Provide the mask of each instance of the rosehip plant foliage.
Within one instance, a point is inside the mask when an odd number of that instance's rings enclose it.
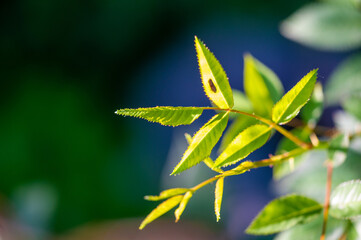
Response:
[[[281,179],[290,174],[302,164],[307,154],[319,151],[327,152],[327,159],[313,159],[314,162],[322,161],[327,177],[326,187],[322,190],[327,192],[324,202],[299,194],[286,195],[272,201],[258,214],[246,230],[248,234],[265,235],[283,232],[276,239],[294,239],[299,225],[314,229],[313,225],[317,226],[316,235],[324,240],[328,220],[339,221],[337,226],[342,228],[340,239],[348,234],[358,240],[356,228],[356,217],[361,215],[361,181],[356,179],[342,183],[331,192],[332,169],[341,165],[346,159],[350,142],[359,135],[359,132],[348,134],[316,126],[323,109],[323,93],[321,84],[317,80],[318,69],[311,70],[291,89],[285,93],[281,82],[274,72],[248,53],[244,58],[244,93],[234,90],[230,86],[227,76],[220,63],[202,41],[195,37],[195,45],[204,92],[213,104],[209,107],[174,107],[170,106],[117,110],[115,114],[140,118],[168,126],[189,125],[200,117],[204,111],[215,111],[215,115],[192,136],[185,134],[189,145],[180,161],[175,167],[171,175],[176,175],[202,162],[214,172],[214,177],[206,180],[191,188],[174,188],[163,191],[157,196],[146,196],[145,199],[151,201],[163,201],[144,219],[139,228],[141,229],[175,207],[174,215],[177,222],[196,191],[215,181],[215,193],[214,208],[217,222],[220,220],[224,179],[236,175],[242,174],[252,169],[263,167],[273,167],[274,179]],[[276,131],[283,135],[275,154],[266,159],[254,161],[246,159],[249,154],[263,146],[273,135]],[[214,160],[210,158],[211,153],[223,134],[218,157]],[[286,130],[285,125],[295,127],[291,130]],[[233,123],[227,128],[230,119]],[[295,232],[285,231],[292,228]],[[300,118],[295,118],[301,112]]]

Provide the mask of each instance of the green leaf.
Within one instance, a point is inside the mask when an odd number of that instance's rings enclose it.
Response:
[[[267,126],[259,124],[251,126],[240,133],[227,147],[220,155],[215,162],[215,166],[218,167],[223,166],[227,166],[233,164],[246,157],[252,152],[264,145],[267,141],[269,137],[271,132],[271,128]]]
[[[348,148],[350,143],[348,134],[339,134],[339,135],[333,138],[330,142],[330,144],[328,152],[328,156],[331,161],[332,161],[333,165],[333,167],[337,167],[339,166],[346,160],[347,156]]]
[[[282,231],[286,230],[298,224],[308,222],[312,220],[321,213],[322,209],[322,205],[315,201],[309,198],[303,196],[297,195],[289,195],[274,200],[269,203],[258,215],[247,229],[245,233],[256,235],[264,235],[273,234]]]
[[[159,123],[163,125],[171,126],[188,125],[194,121],[202,114],[203,110],[202,108],[192,107],[154,107],[150,108],[126,109],[121,109],[114,112],[119,115],[126,116],[135,117],[145,119],[151,122],[155,122]]]
[[[349,113],[356,117],[357,118],[361,121],[361,91],[357,94],[355,94],[351,96],[342,104],[344,109]]]
[[[181,160],[175,168],[172,173],[172,175],[177,174],[185,170],[190,168],[195,165],[207,158],[210,154],[213,148],[220,138],[227,124],[228,120],[229,112],[224,112],[216,115],[207,123],[195,134],[191,143],[188,148],[185,152]]]
[[[214,208],[215,206],[215,212],[217,220],[217,222],[219,221],[220,217],[220,212],[222,200],[223,195],[224,177],[222,177],[218,179],[216,183],[215,194],[215,203]]]
[[[234,105],[233,109],[249,113],[253,113],[253,109],[252,104],[243,92],[233,89],[232,89],[234,100]],[[233,119],[235,119],[243,115],[233,112],[230,113],[230,118]]]
[[[141,230],[147,225],[164,214],[169,211],[176,206],[182,201],[183,197],[184,196],[176,196],[166,200],[159,205],[144,219],[139,228]]]
[[[176,210],[174,214],[175,214],[175,216],[176,220],[174,221],[178,222],[180,217],[185,209],[185,208],[193,194],[191,191],[188,191],[184,196],[181,202],[180,202],[179,206]]]
[[[358,8],[361,7],[361,1],[359,0],[323,0],[326,2],[334,4],[338,4],[349,7],[354,7]]]
[[[157,201],[161,200],[178,195],[182,194],[190,190],[186,188],[172,188],[174,189],[170,189],[162,191],[159,196],[145,196],[144,198],[149,201]]]
[[[359,53],[354,55],[343,61],[341,65],[337,67],[330,77],[325,88],[325,98],[327,105],[336,105],[344,101],[354,94],[361,93],[361,54]]]
[[[322,50],[333,51],[343,51],[358,48],[361,44],[361,14],[357,9],[337,4],[314,3],[305,6],[286,19],[281,25],[280,31],[285,37],[307,46]]]
[[[223,170],[222,170],[218,168],[214,168],[214,161],[209,157],[208,157],[203,160],[203,162],[204,162],[206,166],[215,171],[219,173],[223,173]],[[190,145],[192,141],[192,137],[187,133],[185,133],[185,137],[189,145]]]
[[[221,151],[223,151],[232,141],[240,132],[249,127],[258,123],[260,122],[256,119],[255,118],[244,115],[240,115],[227,129],[222,139],[220,148],[218,149]]]
[[[312,94],[310,99],[306,105],[303,108],[301,112],[301,118],[312,128],[314,128],[322,114],[323,108],[323,99],[324,99],[323,95],[322,84],[320,83],[316,83]]]
[[[280,233],[273,240],[313,240],[320,239],[323,222],[323,216],[319,215],[316,219],[308,223],[300,225],[295,226],[288,230]],[[331,239],[335,240],[340,238],[346,227],[345,221],[338,220],[330,217],[328,219],[326,232],[327,240],[331,240]]]
[[[361,238],[361,222],[359,218],[358,220],[350,222],[349,223],[350,225],[347,234],[347,239],[350,240],[360,240]]]
[[[277,102],[272,111],[272,120],[276,123],[280,124],[284,124],[292,120],[299,112],[302,107],[306,104],[312,93],[314,86],[316,82],[318,69],[316,69],[311,71],[305,76],[289,91],[283,96],[279,102]]]
[[[274,72],[257,60],[247,53],[244,57],[244,86],[245,92],[248,97],[252,103],[255,113],[262,116],[266,117],[270,117],[273,105],[280,99],[284,92],[283,87],[280,81]]]
[[[361,180],[353,180],[351,181],[345,182],[341,184],[335,188],[331,195],[330,202],[330,215],[336,218],[341,218],[339,219],[347,218],[351,218],[356,217],[361,215]]]
[[[214,104],[220,108],[225,109],[229,109],[233,107],[233,97],[231,88],[229,84],[227,76],[221,65],[210,50],[206,47],[204,43],[195,36],[195,44],[201,76],[202,81],[205,93],[208,97]]]
[[[273,167],[273,176],[275,180],[278,180],[286,176],[294,171],[296,167],[300,165],[304,159],[304,155],[303,154],[298,156],[290,158],[286,161],[275,165]],[[293,150],[299,148],[299,146],[297,145],[292,141],[285,137],[283,138],[282,138],[277,147],[276,154],[277,155],[292,151]],[[304,142],[309,143],[310,141],[309,137],[311,132],[307,129],[294,129],[290,132]]]

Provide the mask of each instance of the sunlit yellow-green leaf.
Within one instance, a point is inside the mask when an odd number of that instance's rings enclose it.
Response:
[[[210,157],[206,157],[203,161],[204,162],[206,166],[215,171],[221,173],[224,171],[218,168],[214,168],[214,162]],[[192,138],[187,132],[185,135],[186,141],[187,139],[188,144],[191,144],[192,140]]]
[[[186,125],[190,124],[198,118],[202,114],[203,110],[202,108],[192,107],[154,107],[150,108],[126,109],[121,109],[114,112],[119,115],[140,118],[145,119],[151,122],[155,122],[159,123],[163,125],[172,126]]]
[[[191,191],[188,191],[184,196],[182,200],[179,205],[179,206],[176,210],[174,214],[175,214],[175,216],[176,220],[174,221],[178,222],[180,217],[182,214],[185,208],[193,194]]]
[[[224,177],[222,177],[218,179],[216,183],[215,194],[215,206],[214,204],[216,217],[217,218],[217,222],[218,222],[220,218],[220,214],[222,199],[223,195]]]
[[[220,108],[224,109],[228,109],[233,107],[234,103],[232,92],[227,76],[221,65],[210,50],[206,47],[204,43],[195,36],[195,43],[200,71],[202,81],[205,93],[208,97],[214,104]]]
[[[182,194],[190,190],[186,188],[174,188],[172,189],[168,189],[161,192],[159,196],[145,196],[144,198],[149,201],[157,201],[161,200],[178,195]]]
[[[309,222],[319,215],[322,211],[322,205],[312,199],[303,196],[297,195],[289,195],[274,200],[269,203],[258,215],[252,222],[250,226],[247,228],[246,233],[256,235],[264,235],[273,234],[282,231],[286,230],[298,224],[303,223]]]
[[[144,228],[147,225],[164,214],[172,209],[176,206],[182,201],[183,197],[184,196],[175,196],[166,200],[160,204],[144,219],[139,228],[140,230]]]
[[[273,105],[280,99],[284,92],[283,87],[280,81],[275,73],[263,64],[249,54],[244,55],[244,85],[245,93],[252,103],[255,113],[262,116],[270,118]]]
[[[229,112],[224,112],[216,115],[199,130],[194,136],[191,143],[188,148],[185,152],[181,160],[175,168],[172,173],[172,175],[177,174],[185,170],[190,168],[195,165],[207,158],[210,154],[213,148],[216,144],[220,138],[227,124],[228,120]]]
[[[223,166],[227,166],[235,163],[247,157],[250,153],[259,148],[266,143],[269,137],[271,132],[271,127],[259,124],[255,125],[251,126],[243,131],[238,135],[236,137],[226,148],[215,161],[215,166],[218,167]]]
[[[316,82],[318,69],[316,69],[311,71],[305,76],[289,91],[282,97],[280,101],[277,102],[272,111],[272,120],[276,123],[280,124],[284,124],[292,120],[299,112],[302,107],[306,104],[310,97],[314,88]]]
[[[222,137],[220,149],[218,150],[222,151],[228,146],[237,135],[245,129],[249,127],[258,123],[259,123],[259,120],[255,119],[255,118],[244,115],[239,115],[232,123],[227,129],[225,132],[224,136]]]

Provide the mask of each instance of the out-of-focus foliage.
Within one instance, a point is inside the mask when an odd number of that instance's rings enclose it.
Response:
[[[348,58],[341,64],[336,68],[330,78],[325,90],[326,97],[326,101],[327,105],[336,105],[344,102],[355,94],[360,94],[361,90],[361,67],[360,69],[361,61],[361,54],[358,53]]]
[[[355,49],[361,46],[361,13],[357,7],[361,8],[361,5],[356,4],[353,5],[346,1],[318,3],[314,3],[304,6],[292,15],[281,24],[281,31],[283,35],[302,44],[318,49],[336,51],[341,51]]]

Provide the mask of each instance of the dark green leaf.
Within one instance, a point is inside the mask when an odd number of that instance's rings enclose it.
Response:
[[[307,102],[311,95],[315,85],[317,77],[317,69],[310,72],[305,76],[289,91],[285,94],[279,102],[277,102],[272,111],[272,120],[276,123],[280,124],[284,124],[288,122],[294,118],[298,114],[300,110]]]
[[[343,103],[343,106],[346,111],[351,114],[357,118],[361,121],[361,91],[357,94],[355,94],[351,96]]]
[[[336,187],[334,191],[332,192],[330,200],[330,213],[333,217],[342,219],[345,218],[350,218],[355,217],[361,215],[361,180],[352,180],[354,181],[345,182]]]
[[[340,51],[353,49],[361,46],[361,14],[357,9],[337,4],[314,3],[306,6],[300,9],[284,21],[281,26],[281,32],[285,37],[310,47],[313,47],[317,49],[326,50]]]
[[[228,117],[229,113],[228,112],[224,112],[216,115],[197,132],[192,139],[192,141],[188,148],[185,152],[181,160],[175,168],[172,173],[172,175],[177,174],[185,170],[190,168],[195,165],[207,158],[210,154],[213,148],[216,144],[220,138],[226,126],[228,121]]]
[[[349,223],[350,225],[347,232],[347,240],[361,240],[361,222],[359,219],[355,221]]]
[[[256,235],[264,235],[273,234],[282,231],[286,230],[298,224],[308,222],[312,220],[322,212],[322,205],[315,201],[309,198],[303,196],[295,195],[289,195],[272,201],[262,210],[247,229],[245,233]]]
[[[234,104],[232,92],[231,88],[229,84],[227,76],[221,65],[210,50],[205,46],[206,45],[195,36],[195,44],[201,76],[202,81],[205,93],[212,102],[220,108],[224,109],[228,109],[232,108]]]
[[[345,160],[346,159],[349,145],[349,136],[346,134],[340,134],[332,139],[330,143],[330,146],[328,151],[328,155],[329,159],[333,162],[333,167],[337,167],[342,164]]]
[[[238,135],[234,139],[226,148],[215,161],[215,166],[218,167],[223,166],[227,166],[235,163],[245,158],[252,152],[264,145],[267,141],[269,137],[271,132],[271,128],[267,126],[259,124],[251,126],[243,131]]]
[[[336,105],[344,101],[354,94],[359,94],[361,91],[361,54],[359,53],[354,55],[347,59],[339,66],[335,70],[332,74],[325,88],[325,98],[327,105]]]
[[[203,110],[202,108],[192,107],[154,107],[150,108],[126,109],[121,109],[114,112],[119,115],[135,117],[145,119],[151,122],[156,122],[165,125],[171,126],[186,125],[190,124],[198,118],[202,114]]]
[[[316,240],[320,239],[322,228],[323,222],[323,218],[321,214],[320,216],[315,219],[315,220],[305,224],[295,226],[288,230],[278,234],[273,240]],[[330,240],[335,240],[340,238],[345,228],[347,227],[345,221],[338,220],[333,218],[329,217],[327,224],[326,236],[329,236],[325,239]]]
[[[314,128],[322,114],[323,108],[323,95],[322,84],[320,83],[316,83],[312,94],[310,99],[306,105],[303,108],[301,112],[301,116],[304,121],[312,128]]]
[[[298,165],[302,163],[302,161],[304,158],[304,154],[298,156],[290,158],[286,161],[279,164],[273,166],[273,175],[274,179],[278,180],[294,171],[294,170]],[[285,137],[283,138],[282,138],[277,147],[276,154],[276,155],[286,153],[284,152],[289,152],[295,149],[299,148],[299,146],[297,145],[292,141]],[[310,131],[306,129],[294,129],[290,132],[295,136],[297,137],[301,140],[305,142],[310,142],[309,135],[310,137]]]
[[[342,5],[348,7],[356,8],[360,8],[361,6],[361,1],[359,0],[323,0],[328,3],[329,3]]]

